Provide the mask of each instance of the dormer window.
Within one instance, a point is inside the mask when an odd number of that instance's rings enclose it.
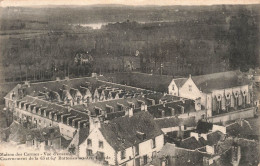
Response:
[[[102,111],[100,108],[96,107],[95,107],[94,111],[95,109],[95,114],[97,115],[101,115]]]
[[[54,120],[57,121],[57,114],[54,115]]]
[[[52,113],[50,111],[49,115],[49,119],[52,119]]]
[[[41,109],[38,110],[38,115],[41,115]],[[33,108],[33,112],[36,112],[35,108],[34,110]]]
[[[146,139],[146,134],[142,132],[137,131],[136,135],[137,135],[138,138],[142,140],[142,141]]]

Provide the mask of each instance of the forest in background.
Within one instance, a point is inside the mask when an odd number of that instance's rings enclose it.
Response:
[[[76,6],[69,7],[63,6],[44,6],[36,8],[22,7],[13,7],[1,8],[0,37],[0,45],[1,71],[5,81],[21,81],[30,80],[34,81],[55,79],[57,77],[63,78],[67,76],[73,77],[88,76],[93,72],[105,72],[126,71],[125,67],[120,64],[116,65],[112,59],[123,57],[133,57],[132,64],[138,56],[140,60],[140,66],[138,70],[142,72],[184,76],[191,74],[195,75],[228,70],[240,69],[244,71],[259,66],[259,6],[255,5],[237,6],[228,5],[212,6],[157,6],[139,7],[115,5],[107,6],[99,5],[82,7]],[[80,53],[90,55],[94,60],[87,63],[75,63],[75,57]],[[90,24],[92,23],[106,23],[99,29],[92,29],[88,27],[83,27],[82,24]]]

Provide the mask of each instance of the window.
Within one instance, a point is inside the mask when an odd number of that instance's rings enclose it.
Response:
[[[99,141],[99,148],[103,148],[103,141]]]
[[[147,164],[147,155],[143,156],[143,163],[144,165]]]
[[[92,146],[92,140],[91,139],[87,139],[87,144],[88,146]]]
[[[189,85],[189,91],[192,91],[192,85]]]
[[[155,158],[157,153],[155,152],[157,151],[153,151],[152,154],[152,158]]]
[[[102,152],[97,152],[97,159],[100,160],[104,160],[105,156],[104,158],[104,153]]]
[[[34,145],[35,144],[33,139],[32,141],[32,145]]]
[[[121,150],[121,160],[125,159],[126,157],[126,153],[124,149],[122,152]]]
[[[152,149],[156,147],[156,141],[154,137],[151,141],[151,145]]]
[[[48,141],[45,141],[45,146],[48,146]]]
[[[135,161],[135,166],[140,166],[140,158],[136,158]]]
[[[174,91],[175,90],[175,86],[173,84],[172,86],[172,90]]]
[[[139,155],[139,146],[137,145],[135,145],[135,154],[136,156]]]
[[[87,156],[92,156],[92,150],[91,149],[87,149]]]

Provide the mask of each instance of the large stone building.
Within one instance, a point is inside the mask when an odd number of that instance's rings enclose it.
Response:
[[[79,150],[79,157],[91,157],[96,158],[105,162],[110,165],[133,165],[137,166],[140,165],[144,165],[151,161],[157,154],[164,145],[164,138],[163,133],[159,127],[154,121],[152,116],[148,112],[142,111],[138,113],[134,114],[130,110],[128,116],[126,116],[114,119],[107,123],[100,124],[100,122],[94,120],[93,123],[95,123],[94,127],[90,129],[90,133],[86,140],[80,145]]]
[[[209,117],[217,114],[229,112],[235,110],[252,107],[252,99],[253,91],[252,86],[247,78],[242,77],[240,71],[231,71],[229,72],[217,73],[205,75],[197,76],[186,78],[173,79],[171,83],[169,84],[168,89],[169,94],[187,98],[192,99],[197,101],[197,105],[203,106],[207,111],[207,116]]]

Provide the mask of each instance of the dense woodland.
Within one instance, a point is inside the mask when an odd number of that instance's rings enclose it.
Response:
[[[45,80],[68,76],[72,77],[87,76],[94,72],[104,72],[125,71],[124,67],[115,66],[109,67],[115,57],[140,57],[140,71],[182,76],[190,74],[202,74],[239,68],[244,71],[259,66],[259,6],[205,6],[201,7],[179,6],[160,7],[156,6],[145,7],[115,6],[66,7],[65,6],[55,7],[29,8],[12,7],[0,9],[1,14],[0,33],[2,71],[6,81]],[[80,52],[91,55],[95,60],[83,64],[75,63],[75,56]],[[92,23],[107,23],[99,29],[93,29],[79,25]],[[101,65],[97,61],[104,58],[108,65]]]

